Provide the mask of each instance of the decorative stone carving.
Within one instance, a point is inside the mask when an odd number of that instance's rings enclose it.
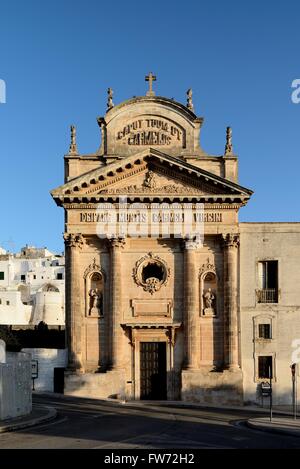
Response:
[[[126,242],[126,241],[124,237],[113,237],[108,239],[112,248],[123,248],[125,246]]]
[[[77,248],[82,249],[82,248],[84,244],[84,237],[79,233],[74,234],[72,233],[64,233],[64,235],[63,235],[66,247],[68,247],[73,248],[73,247]]]
[[[152,294],[160,289],[161,285],[161,283],[158,279],[154,277],[149,277],[151,278],[146,279],[145,283],[144,290],[147,291]]]
[[[194,106],[192,100],[192,90],[191,88],[187,90],[187,108],[191,110],[192,111],[194,111]]]
[[[151,187],[150,185],[146,186],[144,182],[142,186],[134,185],[126,186],[122,188],[114,188],[102,190],[101,189],[100,194],[142,194],[140,193],[146,194],[150,193],[161,194],[180,194],[184,195],[187,194],[200,195],[204,195],[205,193],[204,191],[198,188],[179,186],[180,185],[171,184],[159,187],[157,187],[154,185]]]
[[[153,189],[156,187],[156,183],[155,174],[153,171],[149,170],[146,174],[145,176],[145,180],[144,181],[143,186],[148,188]]]
[[[193,237],[184,239],[184,249],[187,250],[193,250],[197,249],[200,245],[201,244],[201,240],[196,236]]]
[[[229,156],[233,155],[232,135],[232,131],[231,127],[227,127],[226,134],[226,141],[225,152],[225,156]]]
[[[203,273],[212,272],[216,275],[216,270],[215,265],[211,263],[209,258],[207,258],[207,262],[204,264],[202,266],[199,271],[199,276],[201,277]]]
[[[222,239],[224,247],[230,248],[228,247],[233,247],[237,248],[239,245],[239,234],[233,233],[229,233],[225,234],[222,234]]]
[[[70,129],[71,131],[71,141],[69,149],[69,155],[78,155],[77,145],[76,140],[76,129],[74,125],[71,125]]]
[[[133,277],[135,282],[138,286],[142,286],[144,290],[148,292],[152,295],[156,292],[159,291],[162,285],[166,285],[168,280],[170,276],[170,270],[165,261],[151,252],[150,251],[147,255],[138,260],[134,268],[133,273]],[[144,271],[145,267],[146,268],[150,266],[156,266],[160,273],[160,278],[154,276],[150,276],[145,278]]]
[[[107,110],[109,110],[113,108],[114,106],[113,99],[112,101],[113,97],[113,92],[112,88],[108,88],[107,93],[108,93],[107,106]]]
[[[84,278],[87,278],[89,274],[91,274],[95,272],[99,272],[103,277],[105,280],[105,273],[102,269],[101,266],[96,263],[96,259],[94,257],[93,263],[89,265],[86,269],[84,273]]]

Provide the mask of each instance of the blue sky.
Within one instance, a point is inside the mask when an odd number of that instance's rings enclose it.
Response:
[[[156,93],[185,103],[185,91],[192,86],[196,113],[205,117],[201,141],[203,148],[210,154],[223,154],[226,125],[232,125],[234,149],[239,156],[239,175],[241,184],[256,191],[251,201],[240,213],[240,221],[300,221],[299,201],[300,143],[299,138],[300,106],[291,102],[291,82],[300,76],[299,46],[300,42],[300,2],[293,0],[283,2],[223,0],[147,1],[54,0],[50,2],[35,0],[2,0],[0,7],[0,78],[6,81],[8,102],[0,105],[1,210],[0,217],[0,244],[14,251],[27,243],[62,251],[63,210],[57,207],[48,192],[63,182],[63,157],[69,146],[69,124],[76,124],[79,152],[95,152],[101,139],[95,117],[105,114],[107,87],[113,87],[115,104],[134,95],[144,95],[147,87],[143,77],[150,71],[156,73],[158,80],[155,84]]]

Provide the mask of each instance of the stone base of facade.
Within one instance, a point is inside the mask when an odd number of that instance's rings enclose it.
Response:
[[[221,372],[210,371],[203,369],[197,370],[182,370],[182,382],[181,397],[182,401],[193,402],[198,402],[202,404],[229,405],[243,405],[243,378],[241,370],[233,371],[225,370]]]
[[[233,371],[226,370],[219,372],[210,371],[203,369],[198,370],[183,370],[181,376],[181,400],[187,402],[192,402],[204,404],[221,405],[243,405],[243,379],[241,370]],[[134,395],[131,385],[126,385],[125,375],[124,370],[114,370],[103,373],[88,373],[78,374],[65,371],[64,390],[65,395],[69,395],[81,397],[101,399],[112,398],[119,399],[134,400]],[[180,397],[170,396],[167,398],[173,400]]]
[[[64,379],[64,394],[81,397],[102,399],[107,398],[125,399],[125,385],[124,370],[117,371],[108,371],[105,373],[87,373],[79,374],[66,371]]]

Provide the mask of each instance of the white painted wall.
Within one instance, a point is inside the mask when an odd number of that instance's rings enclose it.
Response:
[[[4,279],[0,280],[0,324],[7,325],[36,325],[42,321],[52,326],[65,325],[64,300],[64,292],[65,288],[64,275],[64,257],[57,256],[45,249],[38,249],[28,246],[21,249],[21,253],[13,254],[0,254],[0,272],[4,274]],[[58,291],[48,291],[50,286]],[[22,291],[21,298],[19,292]],[[62,275],[62,279],[58,278]]]
[[[55,349],[33,348],[25,348],[21,350],[31,355],[31,359],[38,360],[38,377],[35,381],[35,390],[40,391],[54,392],[54,368],[59,367],[66,368],[67,364],[67,349]]]
[[[29,414],[32,409],[32,399],[31,362],[30,354],[22,353],[6,352],[6,363],[0,363],[0,420],[4,420]]]
[[[21,295],[20,291],[14,291],[8,290],[6,291],[0,291],[0,324],[6,325],[10,325],[29,324],[30,322],[32,311],[32,306],[28,305],[24,305],[21,300]]]

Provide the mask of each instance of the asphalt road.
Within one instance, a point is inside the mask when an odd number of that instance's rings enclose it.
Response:
[[[106,449],[189,449],[206,448],[210,449],[263,448],[300,448],[300,438],[274,434],[253,430],[245,426],[243,422],[248,418],[258,416],[255,412],[208,409],[198,409],[158,406],[145,404],[141,407],[79,398],[62,398],[43,396],[35,396],[34,402],[55,407],[58,412],[57,418],[53,421],[30,428],[0,435],[0,449],[53,449],[97,448]]]

